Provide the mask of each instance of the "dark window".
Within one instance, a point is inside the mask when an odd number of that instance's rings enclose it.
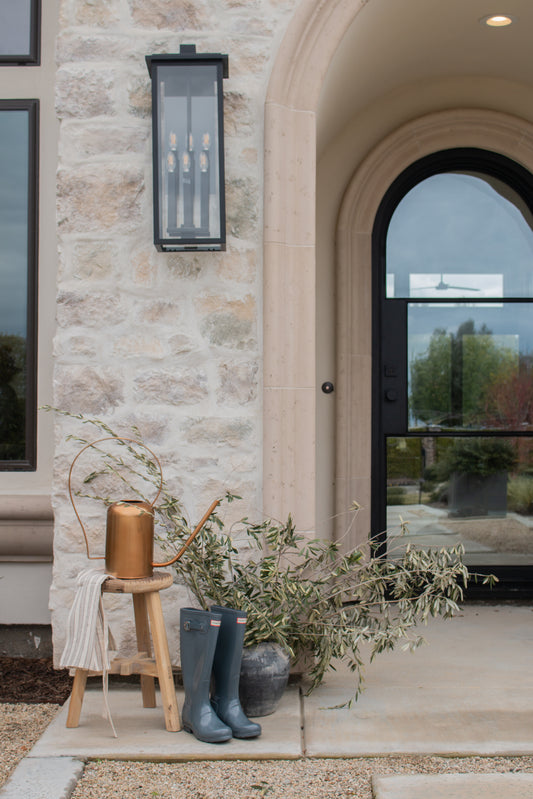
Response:
[[[0,100],[0,470],[32,470],[36,468],[36,321],[37,259],[38,100]]]
[[[1,0],[0,5],[0,65],[38,65],[40,61],[40,0]]]

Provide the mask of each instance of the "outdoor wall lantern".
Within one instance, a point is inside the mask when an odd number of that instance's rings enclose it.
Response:
[[[181,45],[179,54],[162,54],[145,56],[152,83],[153,173],[154,242],[158,251],[188,251],[225,250],[224,144],[223,139],[223,78],[228,77],[228,56],[220,54],[196,54],[196,45]]]

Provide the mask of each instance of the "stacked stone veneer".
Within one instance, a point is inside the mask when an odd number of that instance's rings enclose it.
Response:
[[[126,436],[134,424],[162,461],[165,476],[194,521],[213,498],[230,488],[244,497],[236,515],[261,513],[261,299],[263,106],[273,58],[298,0],[61,0],[57,46],[56,110],[59,122],[57,216],[59,255],[53,403],[62,410],[98,417]],[[152,243],[151,86],[144,55],[178,51],[182,43],[195,43],[198,51],[228,53],[230,77],[224,81],[226,170],[227,251],[223,253],[158,253]],[[77,572],[87,565],[81,533],[67,495],[68,468],[80,446],[65,438],[70,434],[97,438],[97,433],[67,416],[57,416],[53,503],[56,517],[54,579],[51,594],[55,657],[60,658]],[[134,649],[130,601],[107,595],[112,630],[122,650]],[[182,587],[176,586],[163,593],[172,657],[176,663],[178,607],[191,601]],[[95,550],[103,551],[103,507],[101,517],[87,519]]]

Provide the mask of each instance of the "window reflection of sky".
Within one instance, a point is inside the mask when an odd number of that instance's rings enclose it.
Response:
[[[30,51],[31,5],[31,0],[1,0],[0,5],[0,55],[28,55]]]
[[[5,110],[0,113],[0,311],[0,333],[26,335],[26,326],[27,258],[28,170],[28,111],[19,111]]]
[[[499,274],[443,274],[410,274],[409,279],[409,296],[415,298],[438,297],[442,299],[449,297],[456,297],[458,292],[477,300],[484,297],[494,298],[503,296],[503,276]]]
[[[387,239],[387,296],[448,298],[452,296],[478,299],[482,296],[494,298],[498,283],[503,281],[503,296],[533,297],[533,217],[523,202],[508,186],[493,178],[468,174],[446,173],[432,176],[415,186],[400,202],[391,219]],[[457,287],[447,289],[446,284]]]

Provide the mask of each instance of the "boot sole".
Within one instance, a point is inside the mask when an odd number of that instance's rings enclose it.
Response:
[[[183,730],[193,735],[199,740],[203,742],[210,743],[222,743],[232,739],[231,735],[226,737],[216,738],[201,737],[195,733],[193,729],[189,726],[183,723]]]

